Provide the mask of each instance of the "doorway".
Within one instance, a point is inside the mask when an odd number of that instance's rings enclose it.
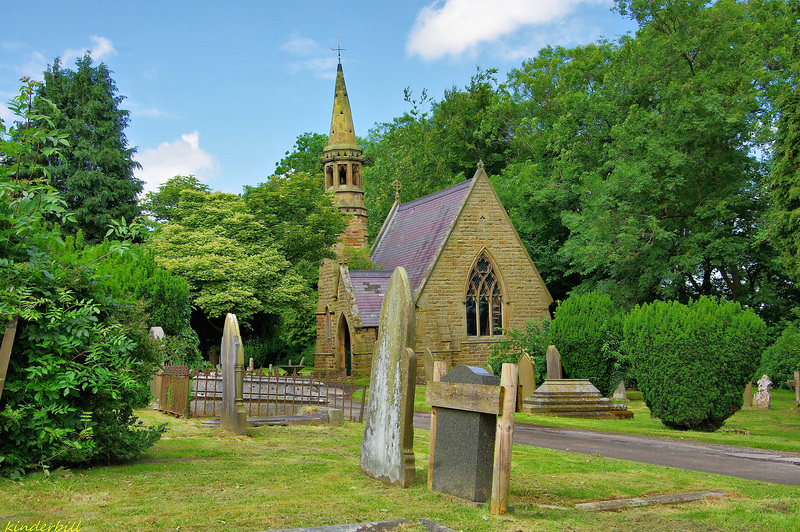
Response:
[[[339,322],[337,333],[337,351],[336,362],[337,370],[344,370],[349,377],[352,372],[352,363],[351,340],[348,323],[344,315],[341,315]]]

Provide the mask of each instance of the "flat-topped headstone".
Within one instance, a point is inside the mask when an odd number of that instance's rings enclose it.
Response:
[[[221,357],[223,380],[223,390],[222,407],[220,415],[222,428],[239,434],[246,434],[246,412],[243,401],[243,380],[244,352],[237,319],[234,314],[229,313],[226,317],[220,351]]]
[[[769,392],[769,387],[773,384],[766,374],[761,377],[757,383],[758,385],[758,390],[753,399],[753,406],[761,408],[769,409],[771,404],[771,396]]]
[[[549,345],[546,352],[547,372],[547,380],[562,379],[562,370],[560,353],[554,345]]]
[[[441,492],[477,502],[486,502],[491,494],[497,416],[490,414],[439,407],[436,431],[436,448],[433,467],[432,489]],[[490,374],[484,368],[460,365],[441,378],[441,382],[498,386],[499,378]]]
[[[379,334],[373,351],[368,409],[364,433],[361,444],[360,467],[365,474],[391,485],[407,487],[413,483],[415,473],[413,447],[413,408],[416,374],[416,357],[413,350],[414,342],[415,313],[413,295],[409,279],[404,268],[398,266],[393,273],[384,297],[379,324]]]
[[[520,399],[529,398],[536,388],[535,365],[529,354],[525,351],[520,357],[518,362],[519,368],[519,383],[521,392]]]

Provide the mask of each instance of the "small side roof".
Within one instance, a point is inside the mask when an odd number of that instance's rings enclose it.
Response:
[[[385,293],[392,274],[392,270],[386,271],[362,270],[348,270],[353,290],[353,294],[361,321],[362,327],[379,327],[380,314]]]
[[[404,204],[396,204],[386,221],[372,252],[371,261],[387,272],[392,272],[397,266],[402,266],[406,269],[413,289],[416,294],[450,230],[473,180],[469,179],[435,193]]]

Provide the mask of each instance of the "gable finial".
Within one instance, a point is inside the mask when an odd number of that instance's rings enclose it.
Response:
[[[485,169],[484,168],[484,163],[481,158],[480,160],[479,158],[478,164],[477,166],[479,170]]]
[[[395,202],[399,204],[400,202],[400,191],[402,187],[402,185],[399,180],[394,180],[392,183],[392,187],[395,191]]]
[[[340,63],[341,65],[341,53],[342,51],[346,51],[346,49],[341,48],[341,43],[342,39],[340,37],[338,40],[337,46],[338,47],[329,49],[333,52],[337,52],[339,65]]]

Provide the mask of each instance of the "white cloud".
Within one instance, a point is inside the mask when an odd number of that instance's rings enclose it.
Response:
[[[435,60],[449,55],[456,57],[475,54],[479,46],[489,43],[495,43],[527,26],[549,24],[560,21],[567,15],[573,12],[582,4],[607,4],[609,0],[560,0],[556,2],[548,0],[443,0],[439,0],[421,10],[407,40],[406,50],[409,55],[417,55],[426,60]]]
[[[216,157],[199,147],[199,131],[181,135],[181,139],[162,143],[156,148],[146,148],[143,152],[136,155],[135,159],[141,164],[142,168],[136,171],[135,175],[144,182],[144,192],[155,191],[162,184],[174,176],[194,174],[200,181],[208,181],[219,168],[219,162]]]
[[[110,40],[104,37],[94,35],[89,38],[93,42],[92,46],[83,48],[79,50],[73,49],[66,49],[62,55],[62,64],[70,66],[76,59],[82,57],[87,50],[94,61],[100,61],[106,57],[118,54]]]
[[[287,42],[281,45],[280,49],[295,58],[287,64],[289,71],[294,74],[307,71],[312,73],[316,76],[322,78],[335,78],[335,68],[338,60],[335,54],[329,49],[325,49],[312,39],[306,38],[293,33]]]
[[[128,106],[130,109],[132,116],[138,117],[155,118],[177,118],[177,116],[162,110],[156,107],[143,107],[133,102],[128,102]]]

